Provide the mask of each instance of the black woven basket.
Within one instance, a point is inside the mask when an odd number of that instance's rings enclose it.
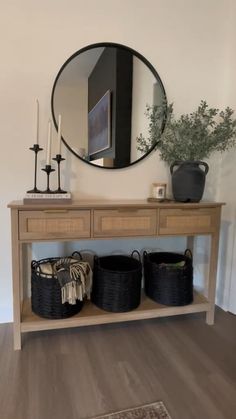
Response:
[[[78,313],[81,309],[83,305],[83,302],[78,300],[76,304],[72,305],[66,302],[67,303],[62,304],[61,293],[61,289],[56,275],[42,274],[41,267],[42,263],[54,263],[61,258],[49,258],[38,261],[31,261],[31,295],[32,311],[36,314],[42,317],[50,319],[61,319],[70,317]]]
[[[189,304],[193,301],[193,276],[192,255],[190,251],[186,250],[184,255],[167,252],[158,252],[150,253],[144,252],[144,268],[145,290],[146,295],[158,303],[171,306],[181,306]],[[175,266],[170,264],[176,264],[183,261],[185,262],[184,266]]]
[[[94,304],[100,308],[112,312],[125,312],[130,311],[138,307],[140,303],[141,293],[142,266],[141,262],[133,257],[134,251],[131,256],[117,255],[113,255],[101,257],[95,257],[94,262],[93,287],[92,290],[91,299]]]

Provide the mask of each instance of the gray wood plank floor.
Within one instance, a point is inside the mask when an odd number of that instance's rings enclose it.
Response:
[[[85,419],[101,414],[162,400],[166,406],[173,419],[236,419],[236,317],[219,309],[216,314],[216,322],[214,326],[206,326],[204,314],[199,314],[108,325],[25,334],[22,351],[14,352],[12,348],[12,324],[0,325],[0,419]]]

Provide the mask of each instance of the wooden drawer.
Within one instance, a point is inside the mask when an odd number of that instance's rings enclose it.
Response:
[[[157,220],[157,211],[150,209],[119,209],[115,210],[94,210],[94,237],[118,237],[141,236],[151,236],[156,235],[157,228],[156,224]]]
[[[26,239],[34,239],[38,240],[42,239],[73,238],[90,238],[90,210],[54,210],[46,210],[38,211],[34,210],[30,211],[19,211],[19,236],[21,240]]]
[[[160,209],[159,216],[159,235],[173,235],[178,234],[182,235],[189,234],[201,234],[214,232],[217,227],[216,224],[216,208],[199,208],[187,209]]]

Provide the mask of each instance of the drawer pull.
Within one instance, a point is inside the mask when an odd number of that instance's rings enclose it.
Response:
[[[57,213],[55,214],[60,213],[68,213],[68,210],[64,209],[66,210],[60,209],[56,209],[54,210],[43,210],[44,213],[49,213],[50,215],[50,213],[52,214]]]
[[[193,212],[192,211],[196,212],[194,211],[200,211],[203,209],[201,208],[193,208],[195,209],[189,208],[181,208],[180,211],[182,212],[189,211]]]
[[[127,208],[129,209],[121,208],[123,209],[118,209],[119,214],[120,213],[125,213],[123,212],[127,213],[131,212],[132,213],[137,212],[140,210],[136,208]]]

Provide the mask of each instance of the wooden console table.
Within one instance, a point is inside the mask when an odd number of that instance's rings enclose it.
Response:
[[[166,316],[199,312],[206,312],[206,320],[209,325],[214,323],[215,290],[221,210],[222,203],[207,202],[182,204],[174,202],[162,203],[148,203],[144,201],[76,201],[71,204],[24,204],[19,201],[13,201],[8,206],[11,210],[12,242],[13,301],[14,317],[14,349],[21,349],[21,334],[25,332],[100,324]],[[180,307],[171,307],[158,304],[143,295],[141,305],[137,309],[126,313],[112,313],[106,312],[87,302],[80,313],[71,318],[59,320],[49,320],[38,317],[31,310],[31,303],[24,291],[23,258],[23,245],[29,245],[33,242],[74,241],[81,239],[96,239],[138,237],[187,236],[187,246],[193,248],[194,235],[211,235],[211,246],[209,276],[204,295],[194,292],[194,300],[192,304]]]

